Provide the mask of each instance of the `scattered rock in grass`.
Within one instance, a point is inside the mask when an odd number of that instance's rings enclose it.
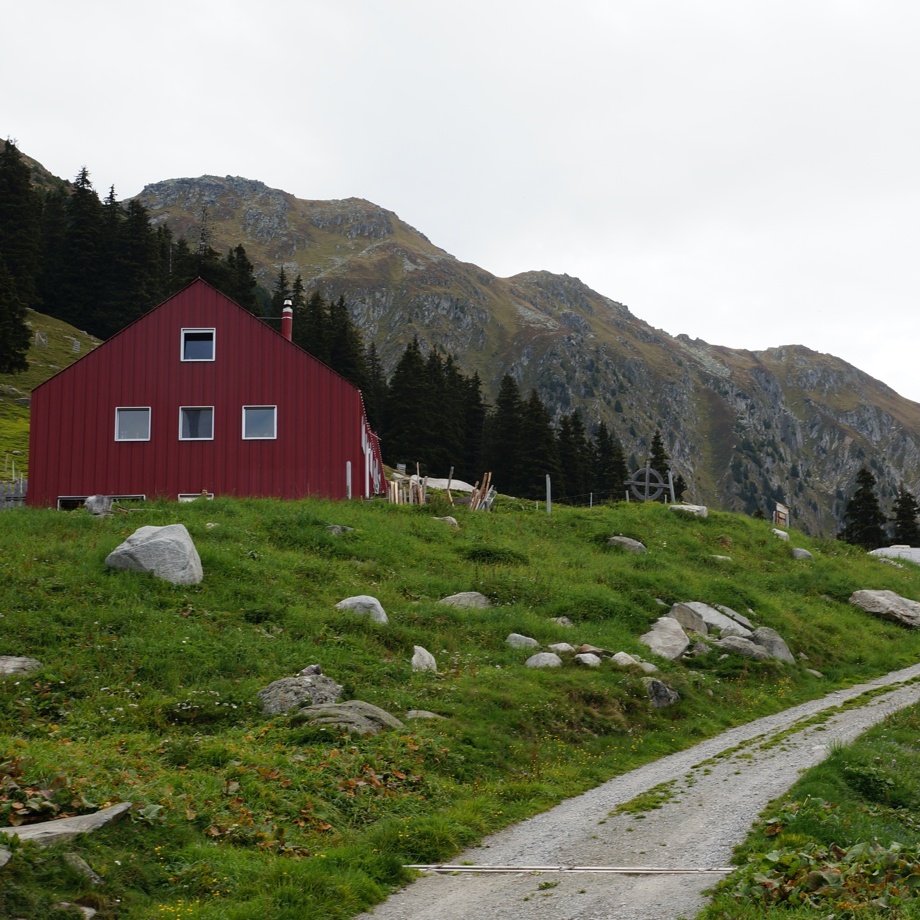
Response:
[[[753,635],[752,631],[747,629],[739,624],[732,624],[723,628],[720,632],[720,638],[726,638],[730,636],[737,636],[750,639]]]
[[[510,633],[504,642],[513,648],[535,648],[539,646],[539,643],[536,639],[515,633]]]
[[[406,712],[405,719],[410,720],[443,720],[447,717],[425,710],[411,710]]]
[[[326,530],[334,536],[342,536],[346,534],[354,532],[354,528],[343,525],[327,525]]]
[[[97,911],[89,906],[74,904],[67,902],[59,902],[54,905],[55,910],[77,911],[82,914],[86,920],[90,920],[97,915]]]
[[[402,722],[394,716],[382,709],[371,704],[357,700],[308,707],[299,711],[292,716],[294,722],[305,722],[315,725],[338,727],[357,734],[366,735],[377,734],[388,728],[400,729],[404,727]]]
[[[920,603],[900,596],[894,592],[886,590],[860,590],[853,593],[849,599],[850,603],[868,612],[887,620],[911,627],[920,626]]]
[[[623,668],[632,667],[637,667],[648,673],[655,673],[658,669],[656,666],[637,657],[621,651],[613,655],[611,660],[619,667]]]
[[[583,644],[577,649],[577,653],[582,654],[592,654],[602,658],[609,658],[613,657],[613,653],[607,650],[588,644]]]
[[[724,628],[737,624],[737,620],[728,616],[716,608],[701,602],[691,601],[677,604],[672,607],[672,611],[676,608],[686,608],[699,614],[708,628],[715,631],[719,631]]]
[[[696,641],[691,646],[684,654],[682,658],[695,658],[700,657],[706,654],[710,651],[710,646],[701,641]]]
[[[671,511],[701,518],[708,518],[708,510],[707,506],[688,504],[669,505]]]
[[[547,647],[548,651],[552,652],[558,655],[569,654],[573,654],[577,651],[570,643],[554,643]]]
[[[414,651],[411,663],[413,671],[419,672],[426,671],[437,672],[436,660],[432,654],[424,648],[420,646],[414,646]]]
[[[571,619],[565,616],[557,617],[551,619],[551,621],[565,628],[572,628],[574,624]]]
[[[694,633],[705,636],[708,632],[706,623],[702,615],[689,604],[677,603],[672,606],[667,615],[677,621],[682,626],[685,631]]]
[[[617,546],[629,552],[637,554],[643,554],[647,553],[647,549],[645,545],[637,540],[623,536],[617,535],[608,538],[607,543],[610,546]]]
[[[491,600],[480,592],[472,591],[462,592],[444,598],[439,601],[440,604],[463,608],[486,609],[492,606]]]
[[[784,531],[777,528],[773,528],[772,533],[779,539],[784,541],[788,541],[789,537],[788,533]]]
[[[435,517],[434,520],[447,524],[453,529],[459,529],[459,524],[457,520],[452,516],[445,516],[443,517]]]
[[[733,561],[732,557],[724,555],[712,555],[712,560],[722,563],[732,563]]]
[[[372,621],[383,624],[388,624],[388,618],[380,601],[373,596],[365,595],[357,595],[342,600],[335,605],[336,609],[350,611],[360,615],[369,617]]]
[[[64,861],[68,866],[85,877],[93,886],[100,886],[104,884],[104,880],[100,877],[84,859],[74,852],[68,852],[63,855]]]
[[[814,556],[808,551],[802,548],[793,548],[792,555],[794,559],[803,560],[813,560]]]
[[[161,527],[147,526],[140,528],[106,557],[105,565],[116,569],[149,573],[160,579],[176,584],[199,584],[203,578],[202,565],[196,548],[185,526],[180,523]]]
[[[774,630],[768,627],[759,627],[753,631],[753,641],[765,649],[772,658],[788,663],[795,663],[795,659],[782,637]]]
[[[562,666],[562,660],[558,655],[548,652],[542,652],[530,657],[525,663],[528,668],[553,668]]]
[[[771,657],[768,651],[763,647],[749,639],[737,636],[729,636],[716,642],[716,646],[726,651],[756,660],[767,660]]]
[[[61,841],[70,839],[78,835],[94,831],[123,816],[132,806],[132,802],[123,802],[91,814],[14,827],[0,827],[0,834],[15,836],[24,841],[30,840],[44,847]]]
[[[640,637],[640,641],[649,647],[653,653],[670,660],[674,660],[680,657],[689,646],[689,639],[678,621],[672,617],[666,616],[658,619],[649,632]]]
[[[269,715],[282,714],[303,706],[333,703],[339,700],[343,691],[343,686],[318,672],[305,675],[304,670],[298,676],[279,679],[258,692],[264,714]]]
[[[104,517],[112,514],[112,505],[113,501],[111,497],[103,495],[91,495],[86,498],[84,502],[84,509],[91,514],[97,517]]]
[[[716,604],[714,608],[726,616],[744,626],[750,630],[754,630],[754,625],[747,617],[724,605]]]
[[[9,861],[11,857],[11,852],[3,847],[0,847],[0,868],[6,865]]]
[[[914,548],[904,545],[893,545],[893,546],[876,549],[869,552],[869,554],[880,558],[881,561],[896,559],[903,559],[920,564],[920,548]]]
[[[679,701],[680,697],[679,693],[660,680],[655,678],[644,678],[643,680],[650,700],[655,708],[664,708],[673,705]]]
[[[818,678],[822,678],[825,676],[821,672],[807,667],[806,672]]]
[[[41,662],[33,658],[16,656],[0,656],[0,676],[22,674],[42,668]]]
[[[588,653],[575,654],[574,660],[576,664],[583,666],[594,668],[600,667],[602,660],[601,658],[594,654]]]

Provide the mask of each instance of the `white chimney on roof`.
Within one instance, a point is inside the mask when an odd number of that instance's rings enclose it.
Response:
[[[289,297],[284,302],[282,314],[281,329],[282,334],[288,341],[292,341],[293,312],[292,301]]]

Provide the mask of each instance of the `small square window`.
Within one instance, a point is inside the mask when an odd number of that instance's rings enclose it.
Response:
[[[180,440],[213,440],[213,407],[180,407]]]
[[[243,439],[275,439],[277,435],[277,406],[243,406]]]
[[[215,361],[215,329],[182,329],[181,361]]]
[[[150,429],[151,409],[147,407],[126,408],[116,408],[115,425],[115,441],[150,441]]]

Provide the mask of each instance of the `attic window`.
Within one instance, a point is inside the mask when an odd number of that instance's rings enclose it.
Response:
[[[115,441],[150,441],[150,427],[151,409],[147,407],[120,407],[115,409]]]
[[[180,407],[180,430],[179,434],[180,440],[213,440],[213,407]]]
[[[211,329],[182,329],[181,357],[182,361],[215,361],[215,329]]]

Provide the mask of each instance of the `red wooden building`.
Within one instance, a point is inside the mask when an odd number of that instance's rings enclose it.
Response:
[[[356,387],[291,342],[289,314],[281,334],[199,279],[34,390],[32,395],[28,495],[28,505],[72,507],[89,495],[183,499],[207,495],[259,496],[283,498],[372,496],[385,490],[379,444],[366,419],[361,393]]]

